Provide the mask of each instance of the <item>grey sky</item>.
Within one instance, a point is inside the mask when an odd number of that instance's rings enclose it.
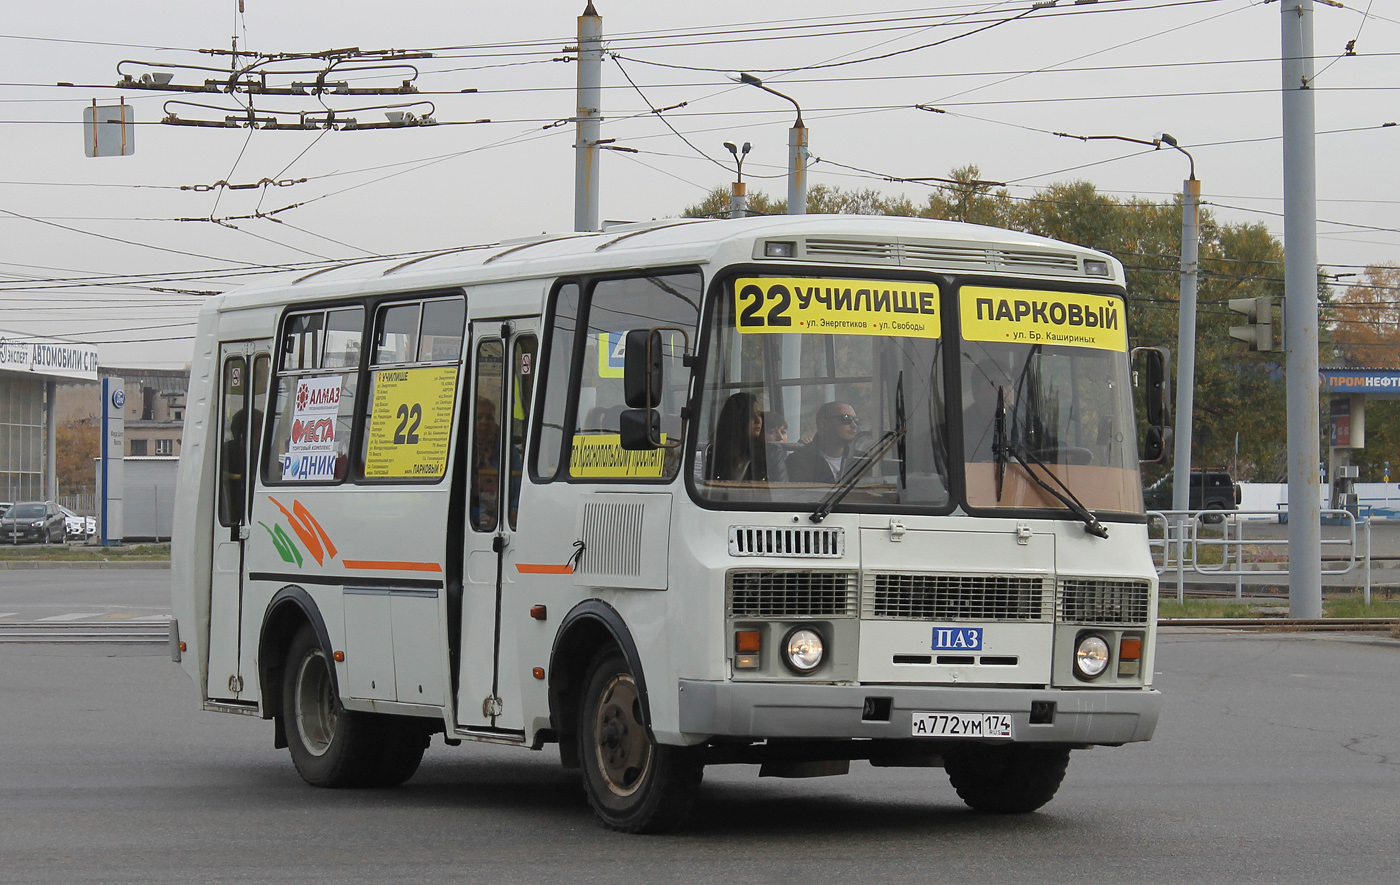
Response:
[[[242,269],[449,247],[572,227],[573,125],[549,126],[574,114],[574,64],[564,61],[583,0],[520,0],[510,3],[242,0],[194,4],[57,0],[46,4],[10,4],[0,28],[0,234],[0,328],[98,342],[109,364],[183,364],[198,293],[228,288]],[[971,162],[1020,197],[1054,182],[1083,178],[1114,194],[1169,199],[1187,175],[1184,156],[1113,142],[1080,142],[1050,133],[1115,134],[1147,139],[1169,131],[1195,156],[1205,201],[1219,219],[1282,225],[1279,4],[1228,0],[1104,0],[1031,10],[1032,2],[884,5],[853,15],[850,3],[813,0],[801,4],[598,0],[614,58],[605,64],[604,136],[641,152],[604,154],[601,207],[605,219],[636,220],[674,215],[731,178],[722,141],[753,143],[745,169],[751,188],[779,195],[791,106],[728,77],[751,70],[802,103],[817,158],[811,182],[926,197],[926,187],[886,183],[877,177],[940,176]],[[1400,262],[1400,170],[1393,161],[1400,121],[1400,12],[1394,2],[1361,0],[1357,9],[1316,6],[1319,257],[1335,273],[1353,272],[1366,263]],[[383,121],[383,105],[423,113],[430,101],[439,126],[385,131],[278,131],[160,125],[164,114],[220,121],[236,107],[231,95],[105,89],[123,72],[175,71],[175,83],[199,84],[215,74],[170,65],[228,66],[228,58],[193,51],[229,48],[236,33],[239,48],[272,54],[342,48],[432,50],[436,57],[416,61],[418,96],[345,96],[325,104],[364,122]],[[80,123],[85,104],[115,104],[123,96],[140,123],[135,157],[85,158]],[[325,111],[316,98],[258,98],[259,112]],[[411,70],[343,72],[356,85],[398,85]],[[267,177],[284,185],[232,191],[210,185],[255,183]],[[70,285],[74,276],[112,285]]]

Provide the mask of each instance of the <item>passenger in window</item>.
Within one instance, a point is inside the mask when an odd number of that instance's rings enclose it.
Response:
[[[817,431],[811,442],[790,455],[785,463],[788,481],[834,484],[844,471],[851,456],[851,446],[859,431],[859,420],[852,404],[840,401],[832,401],[821,405],[816,414]]]
[[[764,431],[765,440],[769,443],[787,443],[788,425],[781,412],[769,410],[763,413]]]
[[[728,398],[720,411],[708,467],[708,479],[724,481],[751,481],[762,482],[768,480],[768,466],[762,413],[756,396],[750,393],[735,393]]]
[[[763,412],[765,451],[768,470],[768,481],[773,482],[785,482],[789,480],[786,465],[788,424],[782,413],[778,411],[770,410]]]

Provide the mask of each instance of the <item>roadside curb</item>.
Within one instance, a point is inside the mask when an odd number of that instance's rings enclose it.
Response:
[[[0,561],[0,570],[86,569],[136,569],[169,570],[170,561],[72,561],[68,562],[56,561]]]

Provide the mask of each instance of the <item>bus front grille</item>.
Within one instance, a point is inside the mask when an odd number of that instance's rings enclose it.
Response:
[[[836,527],[730,526],[728,551],[731,556],[819,557],[828,558],[841,558],[844,554],[844,529]]]
[[[914,573],[880,573],[866,575],[863,596],[862,617],[876,619],[956,621],[963,620],[1006,621],[1049,621],[1051,613],[1044,578],[1037,576],[941,575]]]
[[[773,570],[735,570],[729,572],[727,578],[727,613],[729,618],[843,617],[854,616],[856,609],[857,574],[846,571]]]
[[[1123,625],[1146,625],[1149,620],[1150,583],[1143,581],[1130,581],[1087,578],[1065,578],[1060,584],[1058,621],[1074,623]]]

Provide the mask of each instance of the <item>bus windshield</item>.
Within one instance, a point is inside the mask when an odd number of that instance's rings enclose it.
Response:
[[[842,508],[880,506],[949,509],[951,504],[943,358],[943,329],[937,284],[906,280],[746,277],[734,280],[716,306],[714,331],[709,342],[693,477],[702,496],[717,503],[760,503],[817,508],[839,483],[852,486],[843,496]]]
[[[900,280],[752,276],[735,279],[716,303],[706,359],[692,477],[701,498],[723,506],[748,504],[823,509],[949,512],[959,504],[970,510],[1052,510],[1076,514],[1080,511],[1142,513],[1126,349],[1120,297],[964,287],[954,316],[944,316],[937,283]],[[1034,304],[1010,323],[994,324],[987,293]],[[1072,316],[1083,322],[1091,307],[1114,327],[1070,328]],[[1063,331],[1037,332],[1031,325],[1043,317],[1046,325],[1063,316]],[[945,358],[957,368],[957,377],[946,377]]]
[[[970,509],[1076,509],[1138,514],[1143,512],[1125,335],[1121,325],[1121,301],[1118,297],[1003,290],[964,290],[959,304],[961,326],[960,365],[966,500]],[[1071,333],[1038,335],[1032,327],[1021,330],[992,327],[982,319],[993,314],[988,302],[998,303],[1008,301],[1008,313],[1016,317],[1015,302],[1036,308],[1080,305],[1080,316],[1088,317],[1091,305],[1114,322],[1108,327],[1086,325]],[[981,315],[977,303],[979,293],[1001,291],[1007,297],[983,298]],[[1046,321],[1074,312],[1044,309]],[[1033,315],[1025,312],[1020,325],[1029,326]]]

